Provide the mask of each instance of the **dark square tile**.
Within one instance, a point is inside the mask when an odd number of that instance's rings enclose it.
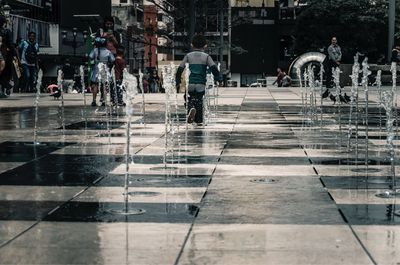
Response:
[[[130,174],[128,179],[130,187],[207,187],[209,183],[211,176],[202,176],[198,175],[192,176],[180,176],[158,175],[134,175]],[[113,186],[123,187],[125,182],[125,175],[109,175],[97,183],[96,182],[96,186],[104,187]]]
[[[68,130],[107,130],[107,121],[105,120],[103,121],[83,121],[75,123],[70,124],[65,126],[65,129]],[[126,124],[125,122],[112,121],[109,124],[110,129],[114,129],[119,128]],[[63,128],[59,128],[57,129],[61,129]]]
[[[361,176],[321,176],[321,180],[324,185],[329,189],[387,189],[391,185],[392,181],[390,177],[386,176],[367,176],[363,175]],[[395,179],[399,182],[400,180],[400,176]]]
[[[59,186],[66,186],[89,185],[99,178],[107,176],[111,170],[121,164],[121,161],[125,161],[123,157],[98,155],[79,156],[71,155],[47,155],[40,159],[29,162],[21,166],[0,174],[0,185],[37,185],[50,186],[54,185]]]
[[[62,204],[62,202],[46,201],[0,201],[0,220],[25,221],[41,220],[52,210],[56,208],[57,206]]]
[[[10,141],[6,142],[0,143],[0,162],[26,162],[43,156],[69,145],[74,143],[51,143],[53,142],[43,143],[35,146],[32,142],[11,142]]]
[[[146,213],[139,215],[128,215],[114,214],[113,211],[122,211],[126,209],[126,205],[123,203],[80,202],[72,201],[67,203],[45,218],[45,221],[76,222],[145,222],[168,223],[191,223],[197,214],[198,210],[198,206],[191,204],[181,204],[147,203],[128,203],[128,209],[143,209]]]
[[[347,220],[351,225],[400,225],[400,216],[394,215],[394,212],[400,210],[400,205],[392,204],[345,204],[338,205],[343,214]]]

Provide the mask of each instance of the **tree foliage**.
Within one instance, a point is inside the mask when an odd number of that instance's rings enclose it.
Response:
[[[332,36],[336,36],[342,49],[343,57],[343,62],[350,62],[357,51],[365,53],[373,60],[377,59],[381,56],[386,54],[387,46],[388,5],[387,0],[312,0],[307,2],[308,6],[301,13],[298,17],[296,27],[296,36],[295,51],[299,54],[309,51],[315,51],[324,47],[327,48],[330,44],[330,40]]]

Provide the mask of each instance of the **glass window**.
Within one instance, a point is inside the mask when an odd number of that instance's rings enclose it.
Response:
[[[43,0],[17,0],[17,1],[33,5],[41,7],[43,6]]]
[[[36,40],[39,45],[45,47],[50,47],[50,24],[45,22],[40,21],[18,16],[11,16],[13,39],[14,41],[18,38],[26,39],[28,32],[32,31],[36,33]]]

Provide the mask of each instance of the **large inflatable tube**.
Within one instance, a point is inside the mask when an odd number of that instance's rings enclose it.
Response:
[[[301,55],[294,60],[291,64],[289,68],[289,74],[291,78],[296,83],[299,78],[297,74],[297,70],[300,69],[302,73],[304,68],[304,67],[310,63],[321,63],[325,60],[326,56],[325,54],[318,52],[309,52]]]

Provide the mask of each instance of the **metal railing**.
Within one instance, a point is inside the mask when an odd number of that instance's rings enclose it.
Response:
[[[37,41],[41,47],[46,47],[50,46],[50,23],[39,20],[29,18],[17,15],[10,15],[10,25],[13,35],[13,40],[17,40],[19,38],[26,39],[29,32],[35,32],[37,37],[36,41]]]

